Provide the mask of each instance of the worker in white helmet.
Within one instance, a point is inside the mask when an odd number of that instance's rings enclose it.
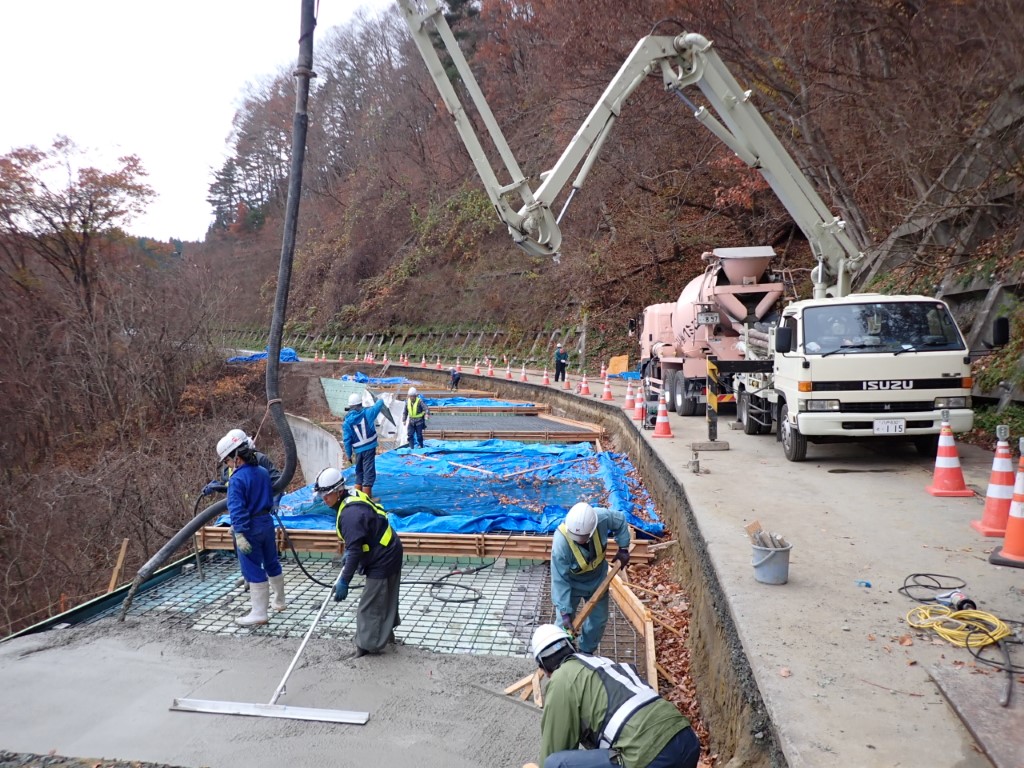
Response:
[[[625,567],[629,561],[630,531],[624,514],[620,511],[594,507],[585,502],[579,502],[571,508],[553,538],[550,562],[552,601],[565,629],[571,631],[573,618],[577,605],[590,599],[606,576],[608,568],[605,556],[609,539],[613,537],[618,547],[615,557]],[[594,653],[597,649],[608,619],[608,595],[606,591],[584,621],[578,641],[580,650],[585,653]]]
[[[449,372],[450,374],[450,378],[448,388],[452,391],[458,391],[459,386],[461,379],[461,374],[455,367],[451,367]]]
[[[353,392],[349,397],[342,429],[345,455],[355,467],[355,489],[364,493],[368,496],[372,496],[372,487],[376,478],[375,460],[378,441],[375,422],[385,405],[383,399],[378,399],[372,406],[364,408],[362,404],[362,395]]]
[[[555,376],[554,381],[565,380],[569,359],[568,353],[564,348],[561,342],[557,343],[554,358]]]
[[[285,606],[283,571],[278,557],[272,510],[273,500],[271,479],[268,471],[257,463],[245,434],[233,429],[217,443],[217,457],[231,469],[227,492],[227,507],[243,577],[248,582],[251,607],[250,613],[234,620],[241,626],[266,625],[270,603],[270,586],[274,587],[274,610],[283,610]]]
[[[231,429],[226,436],[231,436],[240,442],[245,441],[259,465],[264,467],[270,475],[272,484],[276,484],[281,477],[281,473],[272,460],[265,454],[256,449],[253,439],[240,429]],[[213,480],[204,487],[202,491],[203,496],[211,495],[215,493],[223,493],[227,491],[227,485],[232,471],[230,467],[221,464],[220,480]],[[280,493],[274,498],[276,507],[280,498]]]
[[[415,450],[417,443],[419,448],[424,448],[424,440],[423,435],[426,421],[429,417],[429,410],[415,386],[409,386],[402,419],[406,426],[410,450]]]
[[[615,663],[612,659],[575,652],[571,639],[562,628],[548,624],[536,627],[532,637],[531,651],[540,670],[550,678],[546,691],[541,726],[541,765],[545,768],[696,768],[700,757],[700,743],[689,722],[672,703],[663,698],[640,677],[632,665]],[[533,763],[523,768],[537,768]]]
[[[346,550],[342,570],[334,589],[335,602],[347,599],[351,578],[358,572],[366,577],[356,616],[355,657],[380,653],[388,643],[395,643],[394,628],[400,624],[399,594],[403,556],[402,542],[390,524],[386,511],[361,491],[346,492],[341,472],[333,467],[322,470],[314,484],[314,493],[330,508],[336,511],[336,531]]]

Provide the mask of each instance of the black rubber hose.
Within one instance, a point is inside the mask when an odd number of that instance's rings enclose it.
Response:
[[[291,482],[297,465],[296,445],[279,394],[279,378],[281,341],[286,315],[296,236],[308,124],[308,100],[310,80],[316,75],[313,71],[313,34],[316,24],[314,0],[302,0],[298,64],[293,74],[297,78],[295,113],[293,120],[292,158],[277,287],[269,337],[266,385],[268,408],[284,445],[285,464],[278,482],[273,487],[275,493],[283,491]],[[122,605],[119,620],[124,620],[139,587],[204,525],[227,509],[226,500],[220,500],[197,515],[140,568]]]

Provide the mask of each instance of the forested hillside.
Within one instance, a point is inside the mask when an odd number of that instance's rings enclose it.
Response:
[[[628,101],[589,179],[564,217],[561,263],[527,256],[515,248],[496,216],[396,8],[379,18],[362,18],[343,28],[317,31],[315,86],[300,242],[290,310],[292,324],[332,333],[400,327],[530,326],[577,322],[583,313],[617,329],[647,304],[674,299],[685,282],[702,269],[700,253],[713,247],[772,243],[785,267],[811,267],[806,241],[759,174],[743,166],[653,75]],[[536,189],[640,36],[695,31],[708,37],[803,169],[864,249],[882,241],[929,189],[1021,70],[1024,7],[1010,0],[987,3],[806,0],[788,3],[657,0],[556,0],[459,2],[449,2],[449,21],[521,166]],[[241,289],[255,315],[267,302],[254,282],[274,275],[286,171],[292,98],[291,74],[283,71],[253,90],[233,124],[232,153],[209,190],[218,221],[196,257],[210,265],[247,263],[226,282]],[[933,262],[909,265],[924,270],[942,263],[938,253]]]

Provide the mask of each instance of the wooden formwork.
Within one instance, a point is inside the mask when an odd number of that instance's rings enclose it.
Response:
[[[550,556],[552,536],[537,535],[479,534],[432,534],[401,532],[400,536],[405,554],[413,556],[434,556],[524,559],[547,560]],[[284,533],[296,551],[311,552],[341,553],[340,543],[335,530],[282,529],[278,527],[276,532],[279,549],[288,548]],[[205,526],[198,533],[200,549],[229,550],[235,547],[228,528],[224,526]],[[653,559],[654,553],[649,550],[650,541],[637,539],[633,543],[630,562],[647,563]],[[613,541],[608,543],[607,554],[610,559],[618,549]]]

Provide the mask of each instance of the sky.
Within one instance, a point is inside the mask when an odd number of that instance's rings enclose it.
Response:
[[[65,135],[89,153],[91,163],[102,169],[114,169],[118,156],[138,154],[157,195],[144,213],[126,227],[130,233],[159,239],[203,240],[213,216],[206,198],[212,170],[220,168],[226,158],[231,122],[249,84],[293,67],[297,60],[301,0],[45,0],[4,0],[0,5],[0,100],[4,114],[0,122],[0,156],[25,145],[48,148],[56,136]],[[320,0],[313,49],[331,27],[347,23],[358,10],[373,16],[391,4],[392,0]]]

